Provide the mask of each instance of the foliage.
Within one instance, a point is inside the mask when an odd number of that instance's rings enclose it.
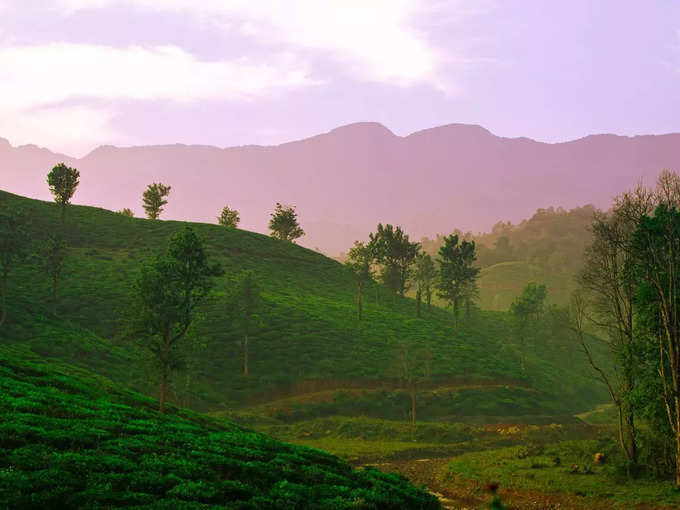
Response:
[[[203,242],[189,226],[182,231],[177,233],[172,238],[166,254],[158,255],[150,264],[144,265],[137,279],[135,287],[136,305],[134,313],[139,332],[145,334],[150,340],[150,348],[160,363],[162,375],[160,394],[160,411],[164,410],[168,369],[176,365],[178,357],[177,352],[179,343],[185,336],[194,318],[198,307],[213,286],[212,278],[222,275],[222,270],[219,264],[209,264]]]
[[[459,239],[458,235],[453,234],[444,238],[444,244],[439,250],[439,256],[437,260],[439,267],[438,295],[445,300],[452,306],[456,322],[458,321],[459,309],[462,299],[466,296],[472,296],[469,287],[474,286],[480,270],[472,265],[476,259],[475,250],[475,242],[464,240],[459,244]]]
[[[0,409],[3,419],[0,430],[0,506],[6,508],[38,509],[47,508],[106,508],[133,507],[156,508],[224,508],[241,509],[336,508],[435,509],[440,507],[435,497],[410,485],[405,478],[371,469],[354,470],[345,462],[318,450],[288,445],[229,423],[211,419],[173,408],[164,416],[153,410],[153,401],[120,388],[105,379],[81,372],[75,377],[68,365],[57,369],[49,362],[31,363],[17,361],[6,348],[1,348],[0,359]]]
[[[416,258],[415,263],[415,269],[412,276],[416,286],[417,315],[420,316],[420,304],[424,295],[429,310],[431,306],[432,290],[435,285],[438,274],[433,261],[429,254],[425,253],[419,253]]]
[[[316,387],[341,389],[353,384],[374,384],[390,377],[396,339],[410,338],[421,342],[432,351],[431,378],[437,385],[456,377],[491,380],[531,378],[532,388],[546,395],[537,408],[554,398],[573,411],[582,411],[606,398],[603,386],[594,382],[582,354],[573,349],[573,340],[566,327],[541,326],[535,337],[542,347],[527,353],[527,374],[521,374],[516,353],[506,350],[508,330],[505,313],[484,311],[453,329],[449,313],[434,305],[425,318],[416,318],[416,301],[407,298],[385,303],[387,289],[378,285],[364,296],[362,321],[351,320],[355,311],[356,282],[341,264],[295,244],[277,242],[261,234],[207,224],[189,224],[204,241],[207,255],[226,269],[225,277],[216,279],[211,298],[205,301],[189,333],[206,346],[184,354],[185,362],[197,367],[190,378],[169,378],[168,399],[199,410],[233,409],[300,393],[313,392]],[[2,329],[3,341],[27,346],[44,356],[53,356],[94,369],[145,394],[157,395],[159,368],[141,342],[127,342],[129,309],[136,307],[131,291],[142,263],[153,258],[186,223],[132,220],[102,209],[72,205],[69,215],[73,220],[63,234],[69,246],[69,284],[60,289],[60,318],[48,314],[50,295],[35,267],[27,261],[15,265],[8,290],[10,320]],[[228,311],[236,280],[245,269],[256,272],[263,303],[258,313],[260,326],[250,334],[250,377],[242,378],[242,329]],[[58,223],[54,205],[1,192],[0,197],[16,213],[34,211],[26,228],[32,239],[42,242]],[[534,393],[519,394],[509,405],[482,392],[469,406],[488,404],[488,415],[514,414],[511,406],[533,405]],[[597,357],[604,351],[604,343],[589,337]],[[409,401],[396,406],[402,418]],[[427,412],[421,397],[419,414],[425,419]],[[551,409],[532,414],[552,414]]]
[[[420,249],[420,244],[409,240],[409,236],[403,232],[402,228],[398,226],[396,228],[389,224],[385,225],[378,224],[376,232],[369,235],[370,240],[368,246],[376,262],[382,266],[381,275],[384,284],[390,288],[394,297],[399,293],[403,297],[408,286],[413,264]]]
[[[169,195],[172,186],[167,186],[161,183],[155,183],[155,182],[147,186],[147,188],[143,194],[143,207],[149,219],[158,219],[163,210],[163,206],[167,204],[167,200],[164,199]]]
[[[240,216],[238,211],[234,209],[230,209],[227,205],[222,210],[220,216],[217,218],[220,225],[231,228],[237,228],[240,221]]]
[[[67,166],[63,163],[59,163],[58,165],[54,166],[48,174],[47,179],[50,191],[54,196],[56,202],[60,205],[61,217],[61,221],[64,221],[66,208],[74,194],[79,183],[79,179],[80,175],[78,170]]]
[[[345,266],[349,268],[357,284],[357,295],[356,299],[357,305],[357,315],[359,320],[361,320],[363,307],[362,302],[362,291],[365,285],[373,281],[373,271],[372,267],[373,255],[371,249],[367,246],[360,242],[356,241],[353,246],[349,251]]]
[[[134,215],[133,211],[129,208],[124,208],[118,212],[123,216],[131,218],[135,216]]]
[[[305,235],[304,231],[301,227],[298,220],[297,213],[294,206],[284,206],[276,202],[275,211],[270,216],[269,228],[271,231],[271,236],[281,240],[293,242],[296,239]]]

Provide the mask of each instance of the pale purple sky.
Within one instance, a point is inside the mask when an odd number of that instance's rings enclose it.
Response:
[[[134,145],[182,142],[229,146],[247,144],[275,144],[316,134],[355,121],[378,121],[401,136],[427,127],[455,122],[481,124],[500,136],[526,136],[545,141],[561,141],[601,132],[624,134],[680,132],[680,1],[664,0],[468,0],[0,0],[0,135],[15,144],[33,143],[79,157],[99,144]]]

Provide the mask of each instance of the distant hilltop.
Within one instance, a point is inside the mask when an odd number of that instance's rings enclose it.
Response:
[[[454,230],[486,231],[499,220],[516,222],[531,215],[538,208],[557,206],[570,208],[590,203],[607,208],[613,196],[642,179],[650,184],[664,167],[680,171],[680,134],[634,136],[594,135],[563,143],[544,143],[525,138],[502,138],[477,125],[453,124],[427,129],[401,138],[379,123],[365,122],[344,126],[314,137],[275,146],[246,146],[226,148],[198,145],[171,145],[128,147],[101,146],[82,158],[74,158],[30,145],[15,147],[0,138],[0,189],[37,198],[50,199],[44,176],[54,164],[62,161],[81,170],[81,184],[73,202],[117,210],[128,207],[141,217],[141,194],[147,184],[158,180],[173,186],[163,218],[213,222],[225,204],[240,211],[242,228],[264,232],[276,202],[295,205],[306,234],[299,243],[334,255],[347,249],[355,239],[365,239],[378,222],[400,224],[414,239]]]

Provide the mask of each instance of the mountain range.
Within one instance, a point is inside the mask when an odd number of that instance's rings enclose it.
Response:
[[[516,222],[531,215],[536,209],[554,206],[568,208],[589,204],[607,208],[613,196],[635,185],[640,179],[650,184],[664,167],[680,171],[680,133],[636,136],[594,135],[562,143],[545,143],[526,138],[503,138],[475,125],[452,124],[419,131],[402,138],[380,124],[368,122],[347,125],[313,137],[274,146],[245,146],[224,148],[183,144],[129,147],[101,146],[79,159],[32,145],[15,147],[0,137],[0,189],[36,198],[50,199],[45,176],[54,164],[62,162],[80,169],[81,181],[73,202],[117,210],[128,207],[141,217],[141,195],[148,183],[160,181],[173,187],[163,218],[214,223],[224,204],[240,211],[242,229],[265,232],[276,202],[295,205],[306,234],[299,243],[332,254],[347,250],[355,239],[366,239],[378,222],[402,225],[413,239],[459,230],[476,232],[488,230],[499,220]]]

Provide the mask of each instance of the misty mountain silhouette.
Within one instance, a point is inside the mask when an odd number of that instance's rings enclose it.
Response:
[[[401,138],[379,123],[367,122],[342,126],[324,134],[275,146],[246,146],[223,148],[183,144],[131,147],[100,146],[79,160],[31,145],[15,147],[0,138],[0,189],[37,198],[50,199],[45,177],[51,166],[62,161],[81,170],[81,183],[73,201],[117,210],[128,206],[141,216],[141,193],[151,181],[161,181],[173,187],[163,218],[213,222],[225,204],[241,211],[241,228],[265,232],[275,202],[296,205],[306,236],[299,242],[335,254],[347,249],[355,239],[364,239],[379,221],[402,225],[413,239],[459,229],[476,231],[487,230],[498,220],[520,221],[541,207],[558,206],[569,208],[590,203],[606,208],[614,195],[633,186],[641,178],[650,184],[663,168],[680,169],[680,134],[634,136],[594,135],[563,143],[544,143],[525,138],[502,138],[477,125],[453,124],[427,129]]]

